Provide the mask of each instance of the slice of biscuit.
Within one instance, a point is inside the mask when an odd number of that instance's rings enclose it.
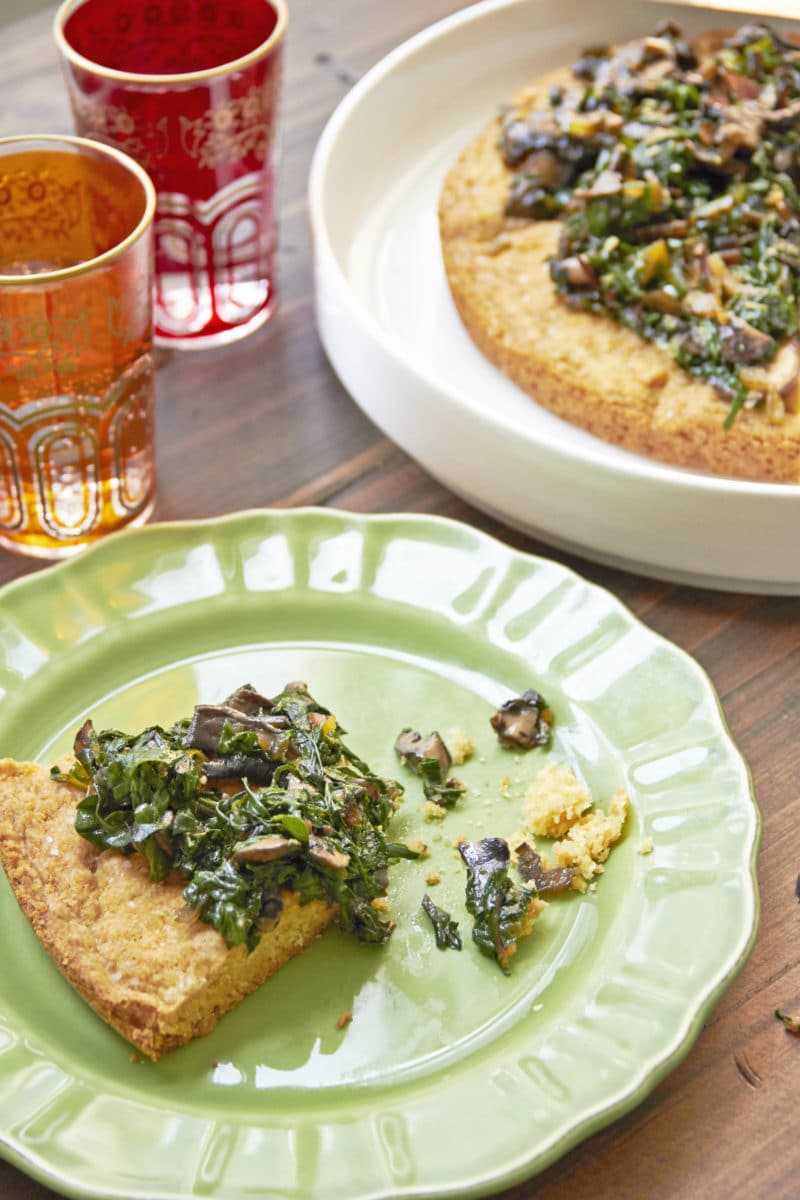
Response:
[[[506,166],[498,145],[502,118],[496,117],[465,149],[446,175],[439,201],[439,226],[445,271],[456,308],[470,336],[482,354],[543,407],[605,441],[670,464],[734,478],[791,483],[800,482],[800,412],[788,412],[781,423],[772,424],[762,407],[740,411],[729,431],[723,428],[728,406],[709,385],[681,370],[668,350],[648,342],[604,315],[574,310],[560,299],[550,277],[548,261],[558,248],[561,226],[558,220],[521,220],[503,214],[514,170]],[[522,91],[513,99],[514,107],[546,108],[551,87],[570,84],[571,71],[561,68]],[[710,34],[695,44],[701,53],[712,53],[722,35]]]
[[[0,759],[0,858],[18,903],[61,972],[98,1014],[141,1052],[154,1059],[213,1028],[218,1020],[292,957],[310,944],[335,919],[337,907],[317,899],[301,907],[294,894],[286,891],[278,926],[262,935],[257,947],[249,954],[243,945],[229,949],[217,930],[197,920],[186,920],[182,879],[151,883],[146,862],[139,856],[98,850],[74,830],[75,807],[80,794],[72,787],[51,780],[48,770],[38,765]]]

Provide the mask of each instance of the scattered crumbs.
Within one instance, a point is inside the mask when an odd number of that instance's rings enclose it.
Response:
[[[432,836],[432,840],[435,842],[441,842],[442,838],[441,832],[437,831]]]
[[[426,875],[425,880],[426,884],[430,886],[435,886],[441,882],[441,875],[437,872],[431,872]]]
[[[130,1055],[130,1061],[133,1063],[138,1063],[141,1061],[139,1057],[135,1052]]]
[[[388,897],[382,896],[374,898],[371,902],[371,907],[376,910],[381,911],[387,911],[389,908],[389,902]]]
[[[447,812],[447,809],[433,801],[428,800],[423,803],[422,808],[422,812],[427,820],[440,820],[444,818]]]
[[[452,844],[457,850],[462,845],[467,843],[468,839],[463,836],[464,835],[460,835],[453,839]]]
[[[588,889],[591,892],[596,892],[598,884],[596,880],[589,884]]]
[[[510,798],[511,779],[506,775],[501,781],[499,789],[501,796],[505,799]]]
[[[211,1060],[211,1065],[212,1069],[216,1069],[219,1065],[219,1060],[215,1059]]]
[[[429,848],[422,838],[417,838],[409,841],[407,843],[408,848],[418,854],[419,857],[423,859],[429,856]]]
[[[460,729],[453,729],[448,734],[445,740],[450,753],[453,765],[461,765],[474,754],[474,743],[472,737]]]
[[[336,1022],[337,1029],[343,1030],[353,1019],[353,1015],[351,1011],[344,1011],[339,1017]]]
[[[650,837],[645,837],[639,844],[636,851],[641,855],[647,855],[652,853],[654,848],[653,842]]]

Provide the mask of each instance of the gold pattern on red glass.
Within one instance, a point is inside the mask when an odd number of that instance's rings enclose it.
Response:
[[[206,0],[202,3],[157,2],[131,7],[126,0],[66,0],[56,17],[56,37],[62,57],[78,132],[119,147],[148,169],[157,189],[155,326],[158,341],[174,346],[199,346],[232,340],[257,328],[270,316],[275,304],[277,117],[286,11],[282,0]]]

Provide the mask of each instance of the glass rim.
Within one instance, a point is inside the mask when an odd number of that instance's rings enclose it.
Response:
[[[116,161],[138,179],[143,188],[145,199],[144,212],[134,228],[120,241],[101,254],[71,266],[25,275],[7,275],[0,272],[0,286],[34,286],[64,280],[88,273],[119,257],[143,235],[152,224],[156,208],[156,192],[154,184],[145,170],[128,155],[114,147],[92,139],[69,135],[35,133],[0,137],[0,150],[7,146],[46,143],[53,148],[66,145],[108,156]],[[0,155],[0,165],[4,156]]]
[[[66,20],[74,11],[91,0],[62,0],[53,20],[53,34],[58,48],[63,56],[75,65],[102,77],[118,81],[146,85],[182,84],[200,82],[243,69],[267,55],[283,39],[288,21],[288,10],[285,0],[263,0],[277,15],[276,24],[268,38],[246,54],[212,67],[190,72],[167,74],[133,72],[105,66],[79,53],[69,42],[64,31]]]

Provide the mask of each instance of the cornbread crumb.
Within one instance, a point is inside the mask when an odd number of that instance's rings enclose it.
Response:
[[[474,742],[471,736],[461,729],[452,729],[446,739],[446,744],[451,756],[453,765],[461,765],[474,754]]]
[[[592,799],[586,787],[566,763],[549,763],[543,767],[527,790],[522,816],[524,825],[532,834],[552,838],[563,837],[583,814],[592,807]]]
[[[339,1030],[343,1029],[353,1020],[353,1015],[351,1011],[347,1011],[342,1013],[337,1020],[336,1025]]]
[[[441,875],[437,872],[430,872],[426,877],[426,883],[430,886],[435,886],[441,882]]]
[[[624,790],[620,789],[611,797],[607,812],[597,809],[580,817],[572,826],[566,836],[551,847],[552,862],[556,866],[574,866],[579,873],[572,885],[583,892],[587,883],[603,870],[601,864],[608,858],[611,848],[620,838],[628,815],[629,799]]]
[[[546,902],[535,896],[530,902],[526,911],[515,924],[512,930],[514,939],[520,939],[530,934],[536,920],[547,906]],[[508,960],[516,953],[517,945],[516,941],[507,947],[507,951],[504,957],[503,965],[507,964]]]
[[[408,848],[418,854],[419,857],[423,859],[428,857],[430,852],[428,845],[424,842],[422,838],[411,839],[407,844]]]
[[[447,809],[433,801],[425,801],[422,806],[422,812],[427,820],[440,820],[444,818],[447,812]]]
[[[371,905],[372,908],[378,911],[387,911],[389,907],[389,901],[387,897],[383,896],[372,898]]]
[[[637,848],[637,852],[641,855],[647,855],[653,852],[654,846],[651,838],[647,837],[642,840]]]
[[[509,776],[505,776],[501,781],[499,789],[501,795],[504,799],[508,799],[510,796],[510,791],[511,781]]]

